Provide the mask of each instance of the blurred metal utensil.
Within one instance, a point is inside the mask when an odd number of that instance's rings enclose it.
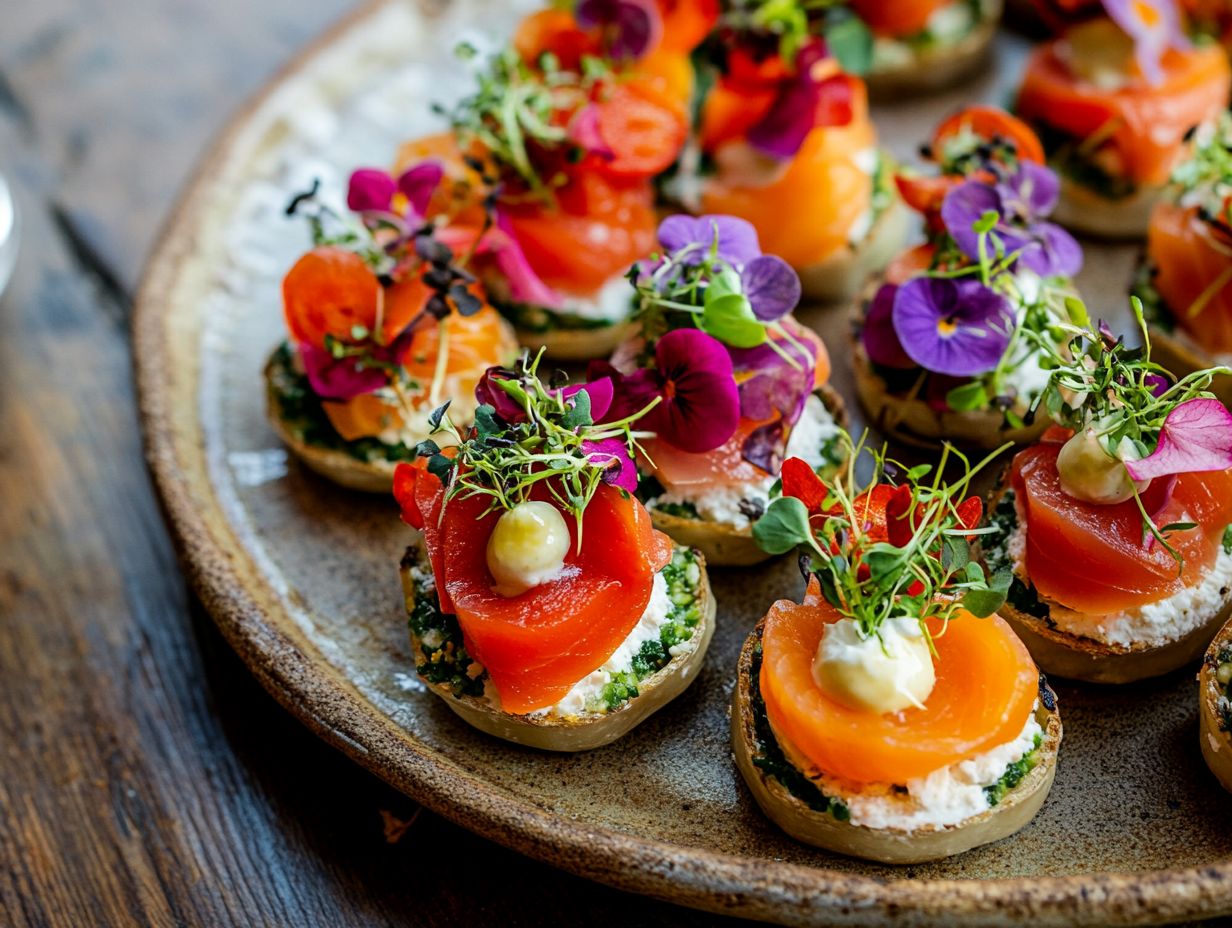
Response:
[[[16,261],[19,243],[19,219],[15,200],[4,177],[0,174],[0,294],[2,296],[12,274]]]

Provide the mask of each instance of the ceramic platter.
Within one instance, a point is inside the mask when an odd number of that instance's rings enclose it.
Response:
[[[450,50],[463,37],[483,48],[508,35],[519,11],[507,3],[458,0],[429,7],[391,0],[363,9],[307,50],[244,111],[207,156],[152,259],[136,318],[136,358],[149,457],[190,579],[226,636],[271,693],[323,738],[430,808],[498,842],[589,878],[691,906],[791,924],[1144,924],[1232,913],[1232,798],[1218,788],[1198,754],[1194,671],[1129,688],[1104,689],[1058,684],[1067,728],[1055,788],[1039,817],[1017,836],[943,862],[901,869],[867,864],[809,849],[780,834],[757,810],[730,760],[727,714],[739,645],[772,600],[802,592],[794,564],[713,572],[720,622],[703,672],[688,693],[613,747],[576,756],[542,754],[490,739],[469,729],[415,680],[395,567],[409,537],[390,499],[347,494],[289,461],[263,418],[261,372],[264,355],[281,339],[279,278],[308,243],[306,227],[282,214],[288,197],[317,179],[337,195],[353,166],[389,163],[400,140],[432,129],[431,101],[448,102],[468,85]],[[995,72],[943,96],[880,106],[874,112],[885,145],[908,160],[939,118],[966,101],[1005,102],[1026,46],[1006,34],[997,45]],[[1094,311],[1125,325],[1124,298],[1135,249],[1091,246],[1080,285]],[[846,353],[847,309],[808,308],[802,318],[822,331],[835,357],[835,381],[856,414]]]

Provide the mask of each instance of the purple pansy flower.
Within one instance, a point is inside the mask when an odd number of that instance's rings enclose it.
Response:
[[[962,377],[978,376],[995,368],[1008,345],[1014,320],[1009,305],[1004,297],[973,279],[958,280],[923,276],[915,278],[902,285],[896,294],[893,307],[893,326],[904,351],[918,365],[930,371]]]
[[[765,116],[748,130],[747,141],[754,149],[773,158],[788,159],[795,156],[812,130],[820,126],[846,124],[852,117],[852,83],[845,74],[832,72],[823,77],[818,77],[819,65],[829,57],[824,41],[817,39],[807,44],[796,54],[794,78],[785,83]]]
[[[974,260],[979,260],[979,235],[973,227],[987,212],[996,213],[998,220],[992,231],[1001,241],[1007,253],[1019,251],[1019,265],[1042,276],[1074,276],[1082,267],[1082,250],[1072,236],[1058,225],[1044,220],[1056,205],[1059,191],[1059,181],[1051,169],[1025,160],[1015,174],[993,185],[973,179],[961,183],[946,195],[941,208],[941,216],[948,232],[965,255]]]
[[[740,272],[742,289],[758,321],[765,323],[777,321],[794,309],[800,301],[802,289],[798,274],[784,259],[773,255],[760,255],[748,261]]]
[[[659,396],[660,400],[638,424],[681,450],[691,453],[707,452],[721,446],[734,434],[741,416],[740,399],[734,377],[731,357],[723,344],[703,331],[685,328],[668,331],[655,345],[655,367],[621,375],[613,369],[605,371],[617,380],[615,397],[608,415],[613,420],[636,414]]]
[[[1169,48],[1188,49],[1190,44],[1184,33],[1176,3],[1171,0],[1101,0],[1107,15],[1134,41],[1135,60],[1149,84],[1157,85],[1163,80],[1162,57]]]
[[[662,34],[663,24],[657,7],[649,0],[579,0],[575,9],[575,18],[579,26],[585,29],[598,29],[604,31],[607,53],[613,58],[619,60],[635,60],[641,58],[658,44]]]
[[[766,344],[755,348],[731,350],[735,371],[742,375],[738,389],[742,418],[760,421],[769,420],[752,431],[743,445],[742,452],[744,459],[770,473],[776,473],[783,460],[790,431],[799,420],[814,388],[817,359],[812,344],[803,340],[798,347],[788,342],[779,342],[779,347],[794,359],[795,365],[790,364],[776,351]]]
[[[881,366],[902,369],[908,369],[918,366],[904,350],[894,326],[894,306],[899,286],[886,283],[878,289],[866,312],[861,335],[866,354],[873,363]]]
[[[1126,462],[1126,468],[1133,480],[1147,480],[1176,474],[1222,470],[1232,467],[1232,414],[1219,400],[1212,398],[1194,398],[1178,405],[1167,415],[1161,428],[1156,448],[1150,455],[1138,461]]]
[[[725,215],[705,215],[696,217],[680,214],[668,217],[661,222],[657,234],[660,244],[683,265],[700,265],[707,257],[717,241],[717,257],[739,269],[760,255],[761,251],[755,227],[747,220]]]

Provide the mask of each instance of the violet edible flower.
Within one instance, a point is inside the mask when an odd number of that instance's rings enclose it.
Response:
[[[1133,41],[1136,62],[1149,84],[1157,85],[1163,81],[1162,57],[1169,48],[1184,50],[1191,47],[1182,27],[1175,0],[1102,0],[1105,12]]]
[[[762,254],[755,226],[746,220],[727,215],[705,215],[696,217],[680,214],[664,219],[658,227],[657,236],[661,245],[678,263],[689,266],[699,265],[706,261],[717,241],[717,257],[738,269]]]
[[[614,60],[633,60],[640,59],[657,45],[662,36],[663,24],[657,7],[648,0],[579,0],[575,9],[575,21],[584,29],[598,29],[604,31],[607,52]]]
[[[908,369],[918,366],[904,350],[894,326],[893,315],[895,299],[899,289],[897,285],[887,283],[880,286],[866,312],[861,334],[862,341],[866,354],[873,363],[885,367]]]
[[[963,377],[977,376],[995,369],[1007,347],[1014,323],[1009,304],[1004,297],[973,279],[956,280],[947,278],[917,277],[902,285],[896,294],[893,307],[893,326],[905,353],[918,365],[932,372]]]
[[[1007,253],[1019,251],[1018,265],[1042,276],[1074,277],[1082,268],[1082,250],[1071,235],[1059,226],[1043,219],[1055,208],[1059,193],[1059,180],[1049,168],[1024,160],[1014,175],[994,185],[975,179],[964,181],[946,195],[941,208],[941,216],[948,232],[963,253],[972,260],[979,260],[979,236],[974,227],[989,212],[997,214],[998,220],[992,231],[1001,241]]]
[[[1162,425],[1155,450],[1145,458],[1124,464],[1131,478],[1138,481],[1176,474],[1222,470],[1232,467],[1232,414],[1219,400],[1212,398],[1194,398],[1180,404],[1169,412]]]
[[[760,255],[750,260],[740,272],[742,290],[750,305],[754,315],[761,323],[766,324],[777,321],[795,309],[801,299],[802,287],[798,274],[785,260],[773,255]]]

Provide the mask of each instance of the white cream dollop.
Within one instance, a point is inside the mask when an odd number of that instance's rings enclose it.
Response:
[[[511,597],[559,577],[564,569],[564,559],[571,543],[569,530],[559,510],[550,503],[541,501],[523,501],[502,514],[498,520],[489,539],[486,551],[487,565],[496,583],[493,588],[499,595]]]
[[[1121,441],[1115,457],[1109,454],[1093,428],[1086,428],[1076,433],[1066,443],[1058,454],[1057,467],[1061,489],[1076,499],[1100,505],[1111,505],[1123,502],[1133,497],[1136,488],[1140,493],[1150,481],[1134,483],[1129,474],[1124,462],[1137,460],[1139,456],[1134,444]]]
[[[881,714],[898,712],[911,707],[922,708],[935,684],[935,671],[929,646],[917,620],[908,618],[890,618],[879,626],[879,635],[862,636],[858,625],[853,619],[843,619],[827,625],[812,666],[814,679],[823,692],[844,705]]]

